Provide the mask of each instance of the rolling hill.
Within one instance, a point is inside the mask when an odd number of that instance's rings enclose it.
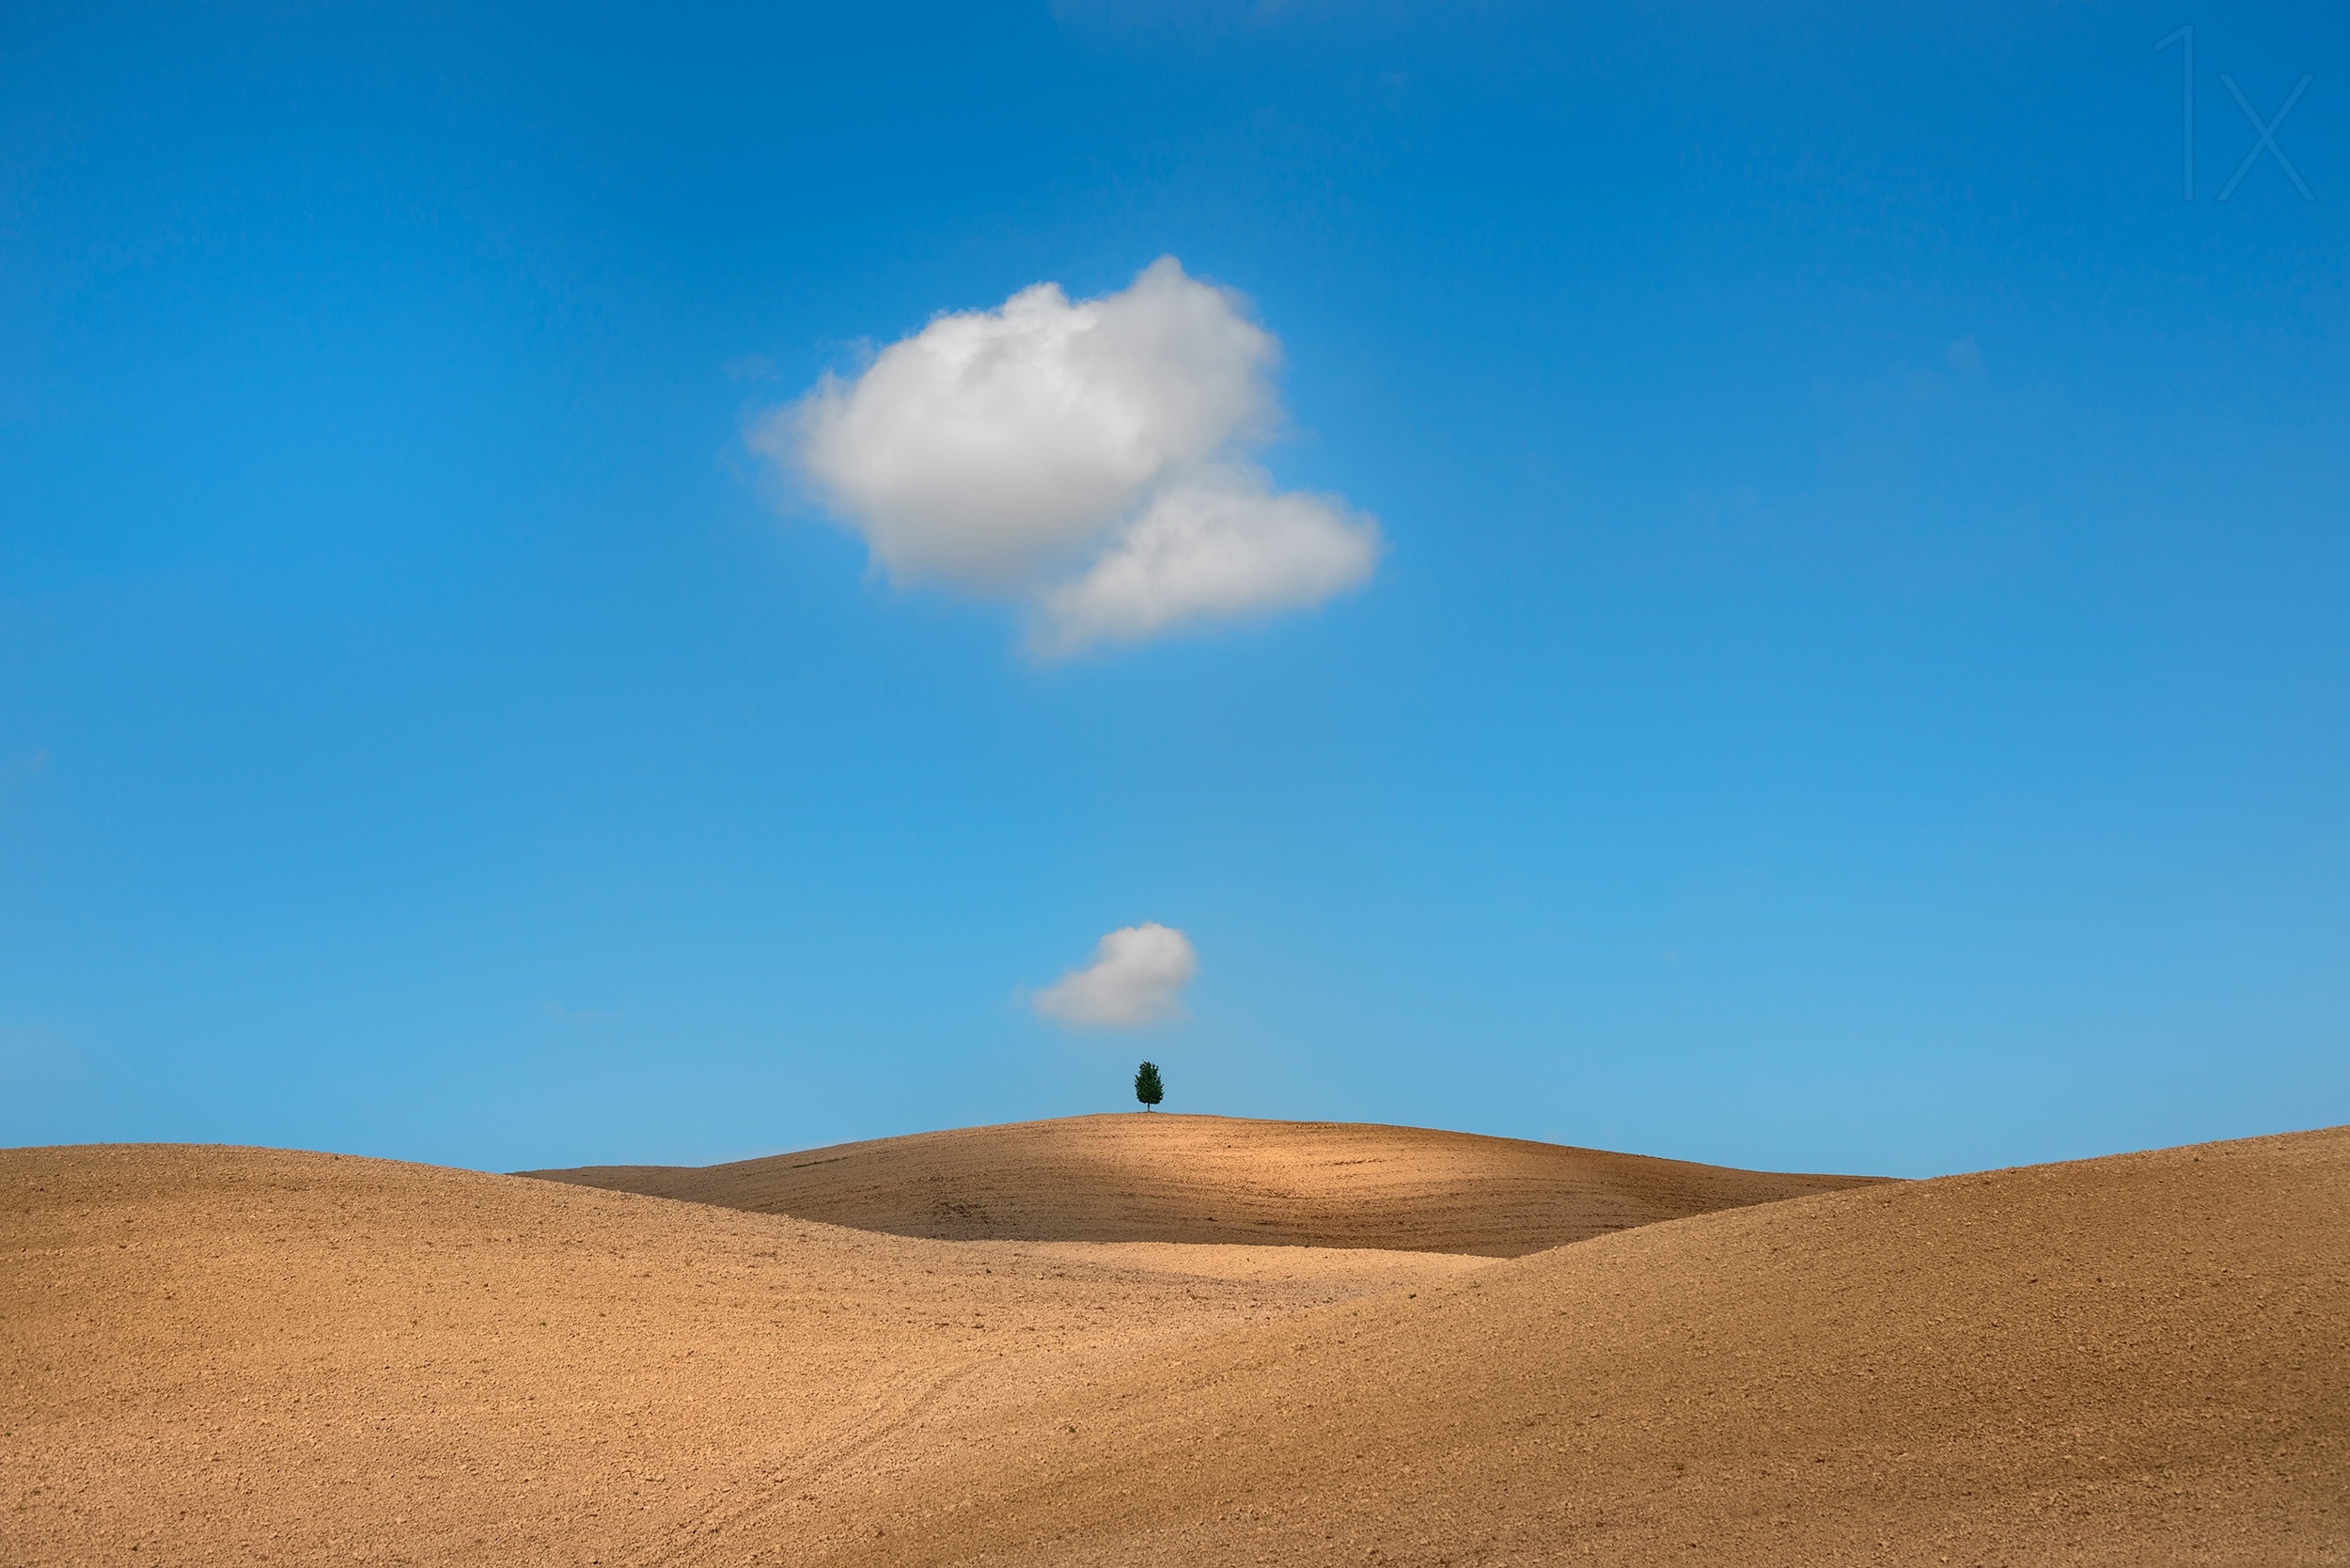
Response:
[[[901,1235],[956,1240],[1140,1241],[1368,1247],[1512,1257],[1662,1220],[1857,1185],[1867,1178],[1757,1172],[1476,1135],[1371,1124],[1274,1121],[1193,1115],[1125,1113],[948,1131],[854,1143],[707,1168],[605,1167],[525,1172],[543,1179],[793,1216]]]
[[[505,1562],[890,1564],[1604,1563],[2344,1563],[2350,1549],[2350,1128],[1931,1181],[1865,1185],[1659,1222],[1513,1259],[1386,1248],[923,1239],[561,1184],[290,1152],[153,1146],[0,1150],[0,1560],[13,1563]]]

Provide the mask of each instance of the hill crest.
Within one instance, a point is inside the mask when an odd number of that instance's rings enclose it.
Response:
[[[525,1176],[931,1239],[1278,1245],[1516,1256],[1667,1219],[1858,1186],[1879,1178],[1754,1171],[1473,1134],[1369,1123],[1288,1121],[1170,1113],[1117,1113],[932,1132],[838,1145],[709,1167],[609,1166],[519,1172]]]

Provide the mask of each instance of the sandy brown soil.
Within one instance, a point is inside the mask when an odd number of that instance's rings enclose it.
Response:
[[[1401,1251],[916,1240],[552,1184],[318,1155],[168,1147],[0,1151],[0,1562],[1277,1563],[2350,1563],[2350,1129],[1933,1182],[1871,1186],[1653,1225],[1508,1262]]]
[[[929,1238],[1274,1244],[1514,1256],[1665,1219],[1856,1185],[1867,1178],[1758,1172],[1467,1134],[1371,1124],[1289,1122],[1190,1115],[1125,1113],[941,1132],[843,1145],[708,1168],[603,1167],[528,1172],[543,1178]]]

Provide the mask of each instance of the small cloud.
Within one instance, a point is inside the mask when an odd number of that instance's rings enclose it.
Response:
[[[1073,303],[1051,282],[1023,290],[995,309],[941,315],[917,334],[884,348],[854,380],[828,375],[802,400],[765,416],[748,436],[753,449],[801,476],[868,544],[876,562],[900,583],[930,582],[1025,602],[1037,619],[1032,646],[1060,655],[1101,642],[1141,640],[1187,624],[1306,606],[1358,585],[1372,572],[1381,548],[1377,523],[1334,498],[1282,493],[1239,454],[1272,434],[1280,414],[1270,380],[1280,348],[1233,293],[1189,277],[1173,258],[1161,258],[1122,291]]]
[[[1176,1014],[1178,995],[1197,972],[1197,955],[1187,937],[1179,930],[1151,922],[1108,933],[1099,942],[1091,964],[1069,973],[1033,997],[1038,1012],[1067,1025],[1084,1027],[1137,1027]]]
[[[1983,360],[1972,335],[1953,340],[1945,351],[1945,359],[1950,368],[1963,375],[1980,374],[1984,368]]]
[[[776,373],[776,368],[773,360],[764,354],[746,353],[726,361],[721,367],[721,371],[728,379],[735,381],[761,381],[773,379]]]

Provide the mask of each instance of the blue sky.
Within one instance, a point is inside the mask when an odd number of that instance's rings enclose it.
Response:
[[[713,1159],[932,1127],[1125,1107],[1136,1058],[1166,1067],[1169,1109],[1424,1123],[1749,1165],[1922,1174],[2350,1121],[2350,499],[2344,21],[2338,7],[1150,7],[8,8],[0,33],[0,1143],[181,1138],[317,1147],[480,1167]],[[1375,517],[1383,552],[1370,580],[1312,605],[1046,659],[1024,643],[1017,602],[876,570],[852,516],[751,449],[760,421],[946,312],[989,311],[1034,283],[1111,295],[1161,256],[1244,297],[1283,352],[1266,480]],[[1067,1028],[1027,1004],[1114,929],[1180,928],[1198,954],[1182,1017],[1132,1030]],[[2181,54],[2154,43],[2195,24],[2196,199],[2181,199]],[[2221,76],[2266,118],[2312,77],[2274,139],[2317,200],[2266,155],[2214,199],[2258,137]]]

